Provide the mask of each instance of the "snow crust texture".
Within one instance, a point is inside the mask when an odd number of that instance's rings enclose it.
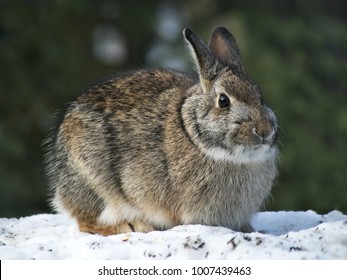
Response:
[[[79,232],[77,226],[74,221],[63,215],[53,214],[42,214],[16,219],[0,218],[0,259],[48,259],[75,259],[79,260],[90,259],[98,260],[115,259],[169,259],[173,260],[196,259],[304,259],[347,259],[347,216],[337,210],[324,215],[320,215],[311,210],[304,212],[261,212],[256,214],[251,223],[258,232],[250,233],[242,233],[233,231],[227,228],[198,225],[188,225],[178,226],[166,231],[159,232],[122,234],[106,237]]]

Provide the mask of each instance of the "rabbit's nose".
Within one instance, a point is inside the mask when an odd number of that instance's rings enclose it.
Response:
[[[275,129],[269,125],[267,126],[265,126],[253,127],[252,130],[253,135],[255,135],[260,143],[263,144],[270,144],[273,140],[275,133]]]

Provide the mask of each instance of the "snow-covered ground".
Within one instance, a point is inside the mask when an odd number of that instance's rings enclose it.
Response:
[[[197,225],[178,226],[164,232],[136,233],[123,234],[106,237],[79,232],[75,223],[63,215],[43,214],[17,219],[0,218],[0,259],[97,259],[172,259],[208,259],[212,260],[223,259],[347,259],[347,216],[338,211],[333,211],[325,215],[320,215],[312,211],[300,212],[260,212],[253,217],[252,224],[258,232],[250,233],[244,233],[236,232],[226,228]]]

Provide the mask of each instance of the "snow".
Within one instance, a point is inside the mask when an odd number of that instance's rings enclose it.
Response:
[[[166,231],[158,231],[147,233],[134,233],[115,235],[106,237],[79,232],[76,223],[64,215],[58,214],[41,214],[17,219],[0,218],[0,259],[19,260],[38,259],[42,260],[59,259],[79,260],[90,259],[98,260],[115,259],[168,259],[172,260],[195,259],[207,259],[211,260],[230,259],[328,259],[347,259],[347,216],[337,210],[324,215],[320,215],[310,210],[303,212],[260,212],[253,217],[252,224],[258,232],[248,233],[236,232],[226,228],[200,225],[186,225],[178,226]]]

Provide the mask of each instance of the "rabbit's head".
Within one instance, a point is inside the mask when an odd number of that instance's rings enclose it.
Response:
[[[185,103],[182,108],[183,122],[190,137],[195,144],[199,146],[202,152],[214,160],[225,160],[240,163],[259,162],[274,159],[276,155],[277,121],[274,113],[263,101],[260,89],[245,71],[237,44],[229,31],[222,27],[218,27],[212,33],[208,46],[190,29],[185,29],[183,33],[191,48],[198,70],[200,83],[191,89],[192,93]]]

